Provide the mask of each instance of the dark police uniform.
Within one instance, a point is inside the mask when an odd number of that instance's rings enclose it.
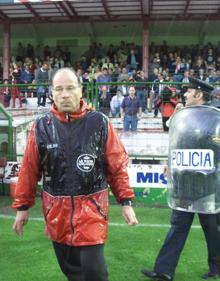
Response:
[[[220,160],[220,132],[217,131],[220,124],[220,110],[206,106],[190,106],[177,112],[171,122],[170,131],[169,168],[170,171],[168,191],[168,203],[173,210],[170,221],[171,227],[161,248],[154,265],[154,271],[148,271],[144,269],[142,272],[147,276],[160,280],[172,280],[182,251],[195,215],[197,213],[204,233],[207,244],[209,272],[202,277],[206,279],[210,277],[219,277],[220,273],[220,205],[219,193],[220,189],[220,169],[218,164]],[[190,88],[201,89],[205,95],[211,92],[212,87],[198,79],[190,78]],[[209,110],[212,109],[210,114],[213,118],[213,122],[204,117]],[[204,126],[203,120],[206,120],[207,126]],[[209,131],[211,127],[215,133]],[[177,123],[178,113],[180,117]]]

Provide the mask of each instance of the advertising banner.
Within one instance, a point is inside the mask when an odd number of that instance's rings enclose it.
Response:
[[[130,184],[132,187],[141,188],[166,188],[167,186],[167,179],[165,174],[164,173],[165,168],[166,170],[166,165],[149,165],[139,164],[141,165],[129,164],[128,169]]]

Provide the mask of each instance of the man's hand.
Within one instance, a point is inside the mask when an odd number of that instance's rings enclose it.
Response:
[[[28,219],[29,215],[27,210],[23,211],[17,211],[17,212],[14,224],[13,225],[13,229],[16,233],[18,235],[22,235],[23,233],[23,229],[24,225],[28,222]]]
[[[139,222],[138,221],[136,217],[135,213],[132,206],[122,206],[122,216],[124,217],[125,221],[128,225],[135,225]]]
[[[138,114],[138,120],[141,120],[142,116],[142,114]]]

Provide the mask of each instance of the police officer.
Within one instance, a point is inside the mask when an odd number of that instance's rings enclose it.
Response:
[[[219,211],[216,206],[219,207],[220,203],[215,202],[217,196],[213,195],[213,190],[218,191],[219,184],[217,184],[219,170],[211,167],[197,167],[199,162],[193,161],[194,167],[189,167],[193,162],[183,163],[179,160],[174,169],[171,163],[176,161],[170,157],[169,151],[169,165],[170,173],[168,182],[171,184],[170,200],[169,204],[172,209],[171,220],[171,225],[163,245],[156,259],[153,270],[142,269],[142,273],[149,278],[162,281],[166,281],[173,280],[177,265],[195,215],[197,213],[206,239],[208,254],[208,261],[209,271],[202,276],[203,279],[217,278],[220,277],[220,228]],[[212,151],[217,147],[217,151],[214,151],[213,155],[218,155],[209,158],[210,166],[220,157],[219,145],[211,143],[217,138],[219,141],[219,136],[214,135],[210,138],[209,130],[210,126],[213,127],[212,121],[206,121],[209,114],[217,127],[219,123],[220,112],[216,108],[209,106],[210,98],[213,87],[195,78],[189,78],[189,84],[187,92],[185,94],[186,108],[179,110],[172,118],[170,130],[170,146],[172,149],[179,148],[179,153],[189,152],[200,145],[201,147],[194,152],[202,157],[202,153]],[[205,200],[208,198],[216,198],[211,202]]]

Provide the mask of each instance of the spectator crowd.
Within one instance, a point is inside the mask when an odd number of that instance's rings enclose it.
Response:
[[[184,83],[188,84],[188,77],[195,77],[214,85],[217,98],[219,94],[220,74],[220,42],[214,45],[210,42],[203,46],[194,44],[190,46],[168,46],[166,41],[159,45],[152,43],[149,48],[148,78],[143,71],[142,60],[142,48],[134,43],[127,43],[122,41],[117,45],[113,45],[105,46],[101,43],[93,43],[76,62],[72,62],[72,52],[66,47],[57,46],[56,48],[52,48],[48,45],[44,46],[39,45],[34,47],[30,43],[25,46],[19,41],[14,55],[10,56],[9,79],[3,81],[2,76],[3,71],[2,67],[3,63],[0,60],[0,77],[3,84],[12,84],[12,87],[0,87],[1,101],[6,107],[10,105],[10,99],[12,100],[11,105],[15,108],[15,101],[17,97],[21,108],[26,96],[33,92],[37,97],[37,106],[44,107],[46,103],[46,99],[50,97],[50,83],[56,70],[63,67],[69,67],[75,69],[82,83],[89,83],[94,84],[98,82],[98,102],[99,110],[112,117],[120,117],[123,98],[129,96],[129,84],[135,85],[136,96],[140,105],[142,113],[150,112],[154,109],[154,117],[158,117],[158,112],[164,109],[163,103],[170,103],[170,97],[163,99],[163,94],[169,92],[178,97],[184,104],[184,94],[185,90]],[[21,88],[16,86],[16,84],[28,84],[28,86]],[[118,82],[118,85],[109,85],[108,82]],[[167,92],[167,86],[173,89]],[[165,116],[164,123],[168,117],[170,116]]]

